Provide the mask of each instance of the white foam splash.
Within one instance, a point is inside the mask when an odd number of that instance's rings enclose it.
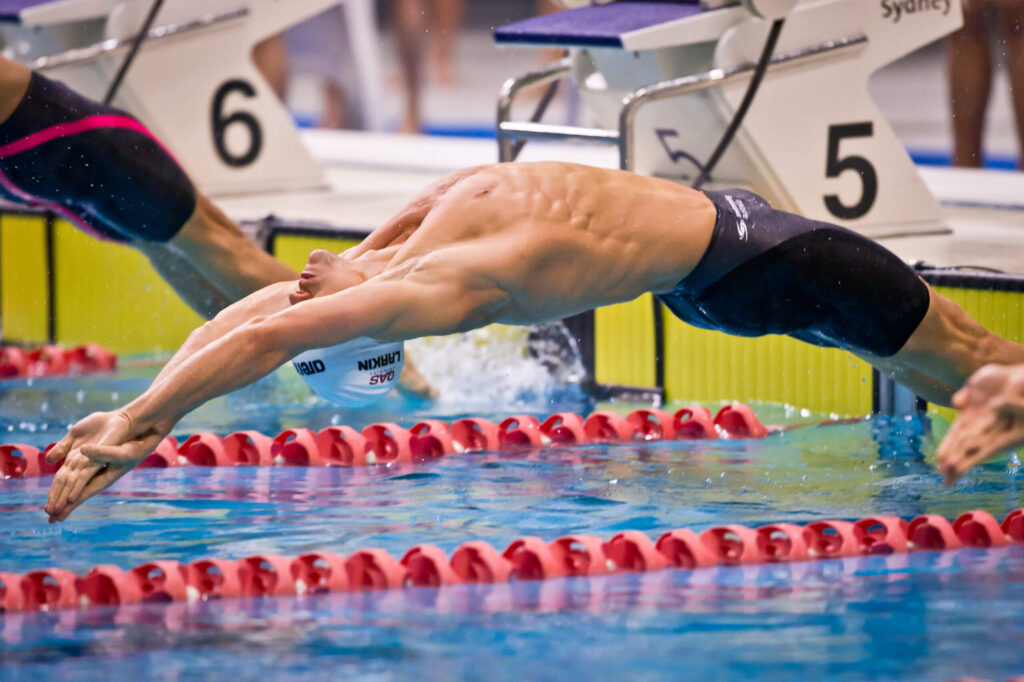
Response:
[[[541,408],[568,389],[582,396],[580,387],[585,375],[577,345],[562,323],[555,322],[531,327],[493,325],[462,334],[425,338],[407,342],[409,357],[427,380],[439,393],[439,405],[466,409],[483,408],[494,413],[529,407]]]

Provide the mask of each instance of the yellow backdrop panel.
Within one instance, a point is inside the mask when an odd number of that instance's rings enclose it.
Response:
[[[6,341],[28,343],[40,343],[48,340],[48,285],[46,250],[46,218],[41,216],[7,214],[0,216],[0,321],[2,325],[2,338]]]
[[[837,350],[819,348],[785,337],[773,336],[754,339],[734,337],[688,326],[663,307],[666,397],[670,400],[720,401],[724,400],[784,402],[817,411],[849,415],[868,414],[871,409],[871,367],[851,354]],[[595,377],[598,382],[640,386],[654,386],[656,375],[653,312],[650,294],[633,301],[598,309],[595,313]]]
[[[665,310],[666,394],[670,400],[718,401],[722,400],[782,402],[815,411],[848,415],[867,414],[872,410],[871,366],[847,352],[817,347],[784,336],[769,336],[757,338],[741,338],[688,326]]]
[[[360,243],[361,239],[351,238],[336,238],[316,236],[296,235],[283,235],[275,237],[273,248],[274,254],[277,258],[300,273],[307,261],[309,253],[314,249],[321,248],[339,253]]]
[[[597,382],[632,386],[653,387],[656,383],[654,320],[651,294],[646,294],[632,301],[600,308],[595,311],[594,325],[595,329],[595,378]]]
[[[194,328],[204,321],[182,302],[149,264],[145,257],[131,248],[91,238],[67,223],[58,221],[54,229],[55,297],[57,342],[67,346],[94,341],[120,354],[176,350]]]

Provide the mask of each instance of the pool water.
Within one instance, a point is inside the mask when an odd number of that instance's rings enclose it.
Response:
[[[141,677],[174,680],[202,677],[425,679],[875,679],[942,680],[966,675],[997,680],[1024,673],[1024,546],[1007,548],[644,574],[322,596],[15,614],[0,617],[0,679]],[[81,572],[101,562],[127,567],[154,559],[238,558],[257,553],[297,554],[314,549],[343,553],[376,545],[399,557],[410,546],[428,541],[450,551],[466,540],[483,539],[502,549],[517,536],[586,533],[607,537],[625,528],[657,535],[672,528],[858,518],[876,514],[954,516],[968,509],[985,508],[999,518],[1024,503],[1024,477],[1004,462],[989,463],[947,490],[930,464],[944,426],[925,419],[875,419],[798,428],[760,441],[675,442],[581,447],[451,456],[427,463],[357,468],[195,468],[136,471],[77,511],[65,525],[48,525],[42,508],[47,480],[0,480],[0,570],[20,572],[55,565]],[[256,429],[272,434],[289,427],[344,423],[359,427],[382,418],[408,424],[427,415],[448,419],[479,410],[477,403],[443,400],[438,404],[392,397],[370,410],[343,412],[310,398],[301,383],[283,373],[203,408],[180,425],[180,432]],[[94,410],[118,406],[146,387],[155,366],[124,367],[116,376],[20,382],[0,386],[3,441],[42,444],[58,438],[67,423]],[[580,392],[561,390],[503,397],[497,414],[592,409]],[[778,406],[755,405],[766,422],[792,424],[825,418]]]

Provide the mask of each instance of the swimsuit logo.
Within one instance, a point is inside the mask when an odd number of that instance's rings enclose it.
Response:
[[[306,376],[325,372],[325,365],[321,360],[317,359],[309,362],[298,362],[292,364],[300,375]]]
[[[377,357],[366,360],[358,360],[358,370],[365,371],[379,369],[386,366],[394,364],[401,360],[401,350],[389,353],[383,354]]]
[[[747,240],[748,236],[748,228],[746,221],[749,215],[745,206],[741,201],[737,201],[730,195],[725,194],[724,197],[729,204],[733,212],[737,218],[737,222],[736,227],[739,239],[743,241]]]
[[[880,5],[883,10],[882,18],[887,19],[891,17],[894,24],[899,22],[904,14],[909,15],[940,10],[943,16],[948,15],[951,7],[951,0],[880,0]]]

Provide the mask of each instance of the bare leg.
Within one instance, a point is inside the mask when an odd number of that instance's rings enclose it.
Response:
[[[1007,65],[1015,113],[1021,157],[1017,164],[1024,169],[1024,4],[1018,0],[997,0],[997,11],[1001,32],[1001,37],[1005,41]]]
[[[455,84],[458,80],[453,57],[453,47],[460,31],[464,7],[464,0],[434,0],[434,10],[437,21],[437,34],[434,41],[433,60],[434,71],[439,81],[445,84]]]
[[[890,358],[864,358],[881,370],[891,372],[894,377],[932,402],[949,406],[953,393],[963,385],[969,376],[986,364],[1015,364],[1024,362],[1024,345],[1007,340],[988,331],[966,313],[954,302],[930,289],[930,305],[925,317],[900,351]]]
[[[986,10],[989,0],[968,0],[964,4],[964,26],[949,37],[948,45],[948,66],[954,137],[954,163],[958,166],[980,167],[982,163],[982,136],[985,116],[991,85],[992,73],[990,37],[986,19]]]
[[[415,133],[419,131],[421,122],[420,105],[422,78],[422,65],[423,39],[425,28],[423,0],[396,0],[396,38],[403,74],[405,93],[405,101],[403,119],[400,130],[406,133]]]
[[[0,122],[5,121],[15,110],[25,94],[31,78],[31,71],[26,67],[0,56]]]
[[[242,233],[238,226],[204,196],[197,194],[196,209],[181,230],[168,244],[187,258],[192,267],[225,296],[232,301],[238,300],[259,289],[276,282],[298,279],[297,273],[258,247]]]
[[[336,129],[349,127],[348,122],[348,109],[345,94],[340,85],[332,81],[326,81],[323,88],[324,109],[318,127]]]

